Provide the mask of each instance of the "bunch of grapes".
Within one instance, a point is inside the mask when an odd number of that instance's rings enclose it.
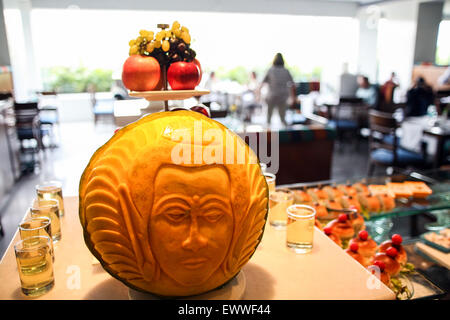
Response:
[[[196,55],[195,51],[190,48],[191,37],[188,28],[181,26],[179,22],[175,21],[170,30],[162,30],[154,34],[154,32],[145,30],[140,30],[139,35],[136,39],[130,40],[129,45],[130,46],[129,55],[133,55],[137,54],[151,56],[158,60],[161,65],[168,65],[174,62],[183,61],[190,62],[194,60]]]

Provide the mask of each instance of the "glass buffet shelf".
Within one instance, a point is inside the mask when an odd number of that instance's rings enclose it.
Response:
[[[420,172],[419,171],[407,172],[390,176],[385,176],[363,177],[345,180],[331,180],[306,183],[298,183],[279,186],[294,189],[301,189],[315,187],[323,187],[328,185],[351,184],[358,182],[368,184],[385,184],[389,182],[419,181],[424,182],[432,189],[433,193],[426,198],[421,199],[417,198],[396,198],[396,208],[388,212],[369,213],[364,214],[366,220],[372,221],[384,218],[391,218],[415,215],[426,212],[430,212],[439,210],[450,209],[450,169],[438,169],[435,170]]]

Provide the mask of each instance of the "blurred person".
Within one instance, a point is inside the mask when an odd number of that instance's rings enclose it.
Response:
[[[343,71],[341,75],[340,76],[340,85],[339,96],[342,97],[347,98],[351,98],[355,97],[356,92],[358,88],[357,76],[348,72],[348,63],[344,63],[343,66]]]
[[[259,85],[259,83],[257,79],[257,75],[255,71],[252,71],[250,74],[248,83],[247,84],[247,88],[249,91],[253,91],[253,92],[257,91],[257,89]]]
[[[395,88],[399,87],[395,72],[392,72],[390,78],[381,86],[380,90],[381,96],[383,100],[384,103],[389,104],[393,102],[393,95]]]
[[[418,117],[423,116],[427,114],[428,107],[433,104],[434,100],[434,94],[432,88],[428,85],[423,77],[418,77],[414,85],[407,93],[407,100],[406,104],[405,117]]]
[[[295,105],[297,102],[295,83],[289,71],[284,66],[284,59],[281,53],[277,53],[274,58],[271,68],[267,72],[258,90],[259,92],[263,84],[268,84],[268,91],[265,99],[268,108],[267,117],[267,124],[270,125],[272,114],[274,109],[277,108],[280,115],[281,120],[286,127],[287,123],[285,117],[289,102],[289,97],[291,105]]]
[[[358,76],[358,85],[359,87],[356,92],[356,97],[361,99],[367,104],[371,107],[376,107],[378,102],[378,91],[375,85],[370,84],[369,80],[367,76],[360,76],[362,75]]]

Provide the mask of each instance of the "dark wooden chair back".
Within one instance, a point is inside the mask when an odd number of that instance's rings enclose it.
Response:
[[[362,104],[363,102],[364,101],[360,98],[356,97],[340,97],[339,100],[339,104]]]
[[[31,111],[36,110],[34,111],[38,112],[38,104],[37,102],[33,102],[21,103],[15,102],[14,105],[14,110],[17,111]]]
[[[21,135],[19,133],[24,131],[27,132],[31,129],[33,139],[37,141],[38,145],[38,149],[42,149],[43,147],[41,128],[41,125],[39,117],[39,110],[37,102],[20,103],[14,102],[15,126],[18,131],[18,135],[19,140],[25,139],[25,140],[30,138],[29,134]]]
[[[36,120],[39,116],[38,102],[20,103],[15,102],[14,105],[14,110],[16,121],[16,125],[19,126],[24,127],[29,126],[31,127]]]
[[[373,110],[369,110],[369,126],[370,130],[369,141],[369,147],[370,151],[377,149],[385,149],[393,151],[393,164],[396,165],[397,163],[397,156],[398,140],[396,137],[396,131],[398,127],[398,123],[391,113],[389,113]],[[384,138],[388,136],[392,137],[391,141],[386,141]]]

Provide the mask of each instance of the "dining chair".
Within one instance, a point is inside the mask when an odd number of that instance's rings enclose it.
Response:
[[[92,109],[94,116],[94,123],[96,126],[99,121],[103,120],[107,122],[114,122],[114,101],[117,98],[109,99],[98,99],[95,85],[90,84],[87,90],[90,96],[90,100]]]
[[[20,143],[20,152],[22,160],[21,163],[22,171],[33,171],[35,166],[40,166],[40,161],[38,155],[44,149],[43,136],[48,135],[48,130],[42,127],[39,117],[38,102],[21,103],[15,102],[14,104],[15,126],[18,139]],[[25,141],[34,141],[35,145],[26,144]],[[31,155],[31,160],[28,159],[28,155]]]
[[[325,104],[327,108],[328,126],[336,130],[337,139],[340,143],[341,147],[343,141],[346,137],[353,142],[357,141],[356,142],[356,147],[359,148],[359,133],[361,126],[357,114],[357,108],[362,108],[362,100],[358,98],[347,98],[341,97],[337,105],[333,105]],[[342,108],[344,107],[351,108],[351,117],[345,118],[342,117]]]
[[[39,100],[39,106],[38,104],[39,111],[39,115],[41,126],[49,127],[50,147],[57,147],[55,140],[57,134],[56,133],[55,126],[58,130],[58,136],[59,134],[59,126],[60,122],[59,111],[59,105],[58,96],[57,92],[53,91],[39,91],[37,93]]]
[[[426,147],[422,145],[422,152],[420,153],[414,152],[401,147],[400,146],[400,140],[396,138],[391,139],[387,139],[387,137],[396,137],[396,131],[399,126],[397,121],[392,114],[374,110],[369,110],[369,127],[370,131],[369,136],[369,162],[368,175],[372,176],[377,165],[385,167],[392,167],[394,168],[410,166],[416,166],[423,167],[426,163]]]

